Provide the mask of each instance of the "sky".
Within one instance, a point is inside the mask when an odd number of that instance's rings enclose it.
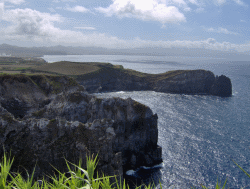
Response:
[[[56,45],[73,46],[116,48],[142,48],[146,47],[161,48],[195,48],[224,51],[245,53],[250,51],[250,0],[104,0],[15,0],[0,0],[0,44],[5,43],[12,45],[23,46],[52,46]]]

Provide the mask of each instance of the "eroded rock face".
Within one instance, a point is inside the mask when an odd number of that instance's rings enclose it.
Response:
[[[214,95],[223,97],[227,97],[232,95],[232,87],[231,80],[227,77],[223,75],[219,76],[218,78],[218,75],[215,79],[215,82],[213,84],[211,88],[210,93]]]
[[[77,81],[86,88],[87,91],[91,93],[100,92],[123,91],[136,91],[149,90],[159,92],[171,93],[182,94],[195,94],[212,95],[224,97],[228,97],[232,95],[232,86],[231,81],[228,77],[224,76],[219,77],[214,75],[211,71],[201,70],[179,70],[168,72],[161,74],[147,74],[142,76],[138,76],[117,70],[114,70],[113,73],[108,74],[105,72],[91,76],[85,77],[79,77]]]
[[[103,69],[97,74],[90,74],[87,76],[81,76],[77,78],[77,82],[84,86],[88,92],[93,93],[101,92],[122,91],[127,91],[146,90],[150,90],[151,88],[148,83],[147,81],[146,83],[144,78],[136,77],[137,76],[127,74],[119,70],[108,68],[110,69]]]
[[[93,154],[98,154],[99,163],[97,168],[99,173],[104,173],[107,175],[117,175],[122,177],[124,171],[144,165],[149,166],[162,162],[161,153],[161,148],[157,144],[158,139],[157,116],[153,114],[149,107],[143,105],[131,99],[124,100],[119,98],[103,99],[99,99],[86,93],[84,89],[72,80],[66,77],[32,76],[32,77],[20,76],[5,76],[0,79],[0,92],[1,96],[0,115],[0,144],[5,147],[5,151],[10,151],[15,158],[13,167],[15,171],[24,167],[31,173],[36,164],[35,178],[42,178],[45,174],[48,175],[55,173],[53,166],[63,173],[67,170],[65,159],[77,165],[80,157],[86,163],[86,155]],[[0,156],[3,156],[3,149],[0,149]]]
[[[215,81],[215,77],[213,73],[209,71],[201,70],[192,70],[194,71],[190,71],[179,74],[173,77],[161,80],[160,80],[156,83],[154,87],[155,91],[160,92],[166,92],[182,94],[210,94],[210,89],[213,84]]]
[[[125,169],[137,168],[143,165],[150,166],[161,162],[161,148],[157,146],[158,136],[157,119],[157,115],[154,115],[149,107],[143,105],[131,99],[124,100],[120,98],[100,99],[82,92],[75,92],[64,95],[60,93],[54,100],[43,109],[44,114],[39,116],[49,119],[52,119],[56,116],[63,117],[69,121],[79,121],[83,123],[92,123],[98,120],[113,120],[114,122],[113,127],[115,135],[115,140],[113,144],[113,149],[115,153],[122,152],[124,170]],[[82,101],[72,101],[72,97],[77,96]]]
[[[53,76],[46,76],[42,75],[32,76],[28,77],[24,75],[18,75],[14,76],[8,75],[2,75],[0,78],[0,102],[2,106],[10,112],[17,118],[23,118],[27,114],[31,112],[35,111],[39,108],[43,107],[47,104],[60,92],[79,90],[83,90],[83,87],[79,86],[73,79],[63,76],[59,77]]]

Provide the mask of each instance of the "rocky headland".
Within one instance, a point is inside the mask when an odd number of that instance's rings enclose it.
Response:
[[[135,169],[141,166],[151,166],[161,162],[161,148],[157,144],[158,138],[157,115],[152,112],[150,108],[131,99],[112,98],[108,99],[97,98],[87,93],[84,88],[73,79],[65,76],[28,75],[0,75],[0,143],[4,148],[0,149],[0,156],[3,156],[4,150],[11,153],[15,158],[13,169],[14,172],[18,170],[25,172],[24,167],[30,174],[35,168],[35,178],[41,178],[46,175],[52,175],[56,172],[52,165],[57,169],[62,172],[67,170],[65,159],[77,165],[80,157],[85,163],[86,155],[94,154],[98,154],[99,163],[97,168],[99,173],[103,173],[106,175],[117,175],[123,178],[123,173],[129,169]]]
[[[231,80],[227,77],[223,75],[221,76],[215,76],[211,71],[201,70],[181,70],[171,71],[159,74],[149,74],[136,71],[135,70],[125,69],[120,65],[113,65],[109,63],[100,63],[94,62],[88,63],[84,62],[72,62],[64,61],[51,63],[47,63],[41,59],[6,57],[0,59],[0,72],[9,73],[47,74],[56,75],[64,75],[75,78],[79,84],[84,86],[87,92],[92,93],[118,91],[142,91],[149,90],[158,92],[182,94],[193,94],[212,95],[224,97],[232,96],[232,87]]]
[[[139,72],[132,70],[120,68],[112,67],[111,66],[108,68],[103,66],[100,70],[82,75],[77,76],[76,79],[78,83],[84,86],[88,92],[93,93],[103,92],[120,91],[151,91],[168,93],[183,94],[190,94],[211,95],[224,97],[228,97],[232,95],[232,87],[231,80],[227,77],[223,75],[219,76],[215,76],[211,71],[201,70],[182,70],[170,71],[165,73],[159,74],[148,74]]]
[[[13,169],[15,171],[25,168],[30,174],[35,168],[35,178],[41,178],[46,175],[53,175],[55,171],[52,165],[61,172],[68,171],[65,160],[77,164],[80,158],[85,162],[87,155],[98,154],[98,172],[107,175],[117,175],[122,178],[125,171],[143,166],[151,166],[162,162],[161,147],[157,145],[158,139],[157,117],[150,108],[131,99],[112,98],[108,99],[97,98],[89,93],[119,91],[136,91],[149,90],[160,92],[182,94],[197,94],[227,97],[232,95],[232,87],[231,80],[225,76],[215,76],[211,71],[201,70],[182,70],[172,71],[160,74],[148,74],[126,69],[121,66],[104,63],[93,63],[59,62],[50,64],[38,62],[31,62],[29,66],[22,68],[22,72],[33,73],[37,74],[26,75],[22,74],[12,75],[4,74],[0,75],[0,143],[4,148],[0,149],[0,156],[3,156],[4,150],[11,153],[15,158]],[[7,63],[4,59],[5,70],[17,71],[20,65],[25,66],[25,62],[16,62]]]

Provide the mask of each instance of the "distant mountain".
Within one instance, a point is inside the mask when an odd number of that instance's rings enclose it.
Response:
[[[190,57],[202,57],[221,58],[225,58],[228,60],[250,60],[250,53],[240,53],[236,51],[220,51],[212,50],[197,48],[174,48],[148,47],[144,48],[122,49],[111,49],[99,47],[83,47],[61,46],[62,45],[47,47],[22,47],[14,46],[6,44],[2,44],[0,47],[0,55],[5,54],[20,57],[40,57],[46,55],[142,55],[165,56],[176,56],[181,57],[179,56]]]
[[[13,56],[22,57],[40,57],[44,55],[64,55],[68,54],[66,52],[49,49],[46,47],[22,47],[14,46],[6,44],[2,44],[1,46],[0,44],[0,54],[4,54]]]

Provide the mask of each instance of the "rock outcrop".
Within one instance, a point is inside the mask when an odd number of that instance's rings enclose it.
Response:
[[[105,67],[95,73],[92,73],[80,76],[78,76],[77,81],[86,88],[87,91],[91,93],[101,92],[122,91],[136,91],[149,90],[159,92],[182,94],[199,94],[212,95],[224,97],[228,97],[232,95],[232,86],[231,81],[228,77],[224,76],[219,77],[214,75],[211,71],[201,70],[182,70],[172,71],[160,74],[147,74],[138,72],[131,70],[121,69],[117,69],[110,67]]]
[[[12,171],[23,170],[23,166],[30,174],[36,165],[35,178],[41,178],[45,175],[53,175],[55,171],[52,165],[61,172],[67,171],[65,159],[77,165],[80,157],[85,164],[86,155],[93,154],[98,154],[99,163],[97,168],[99,172],[108,175],[117,175],[122,177],[124,172],[131,168],[135,169],[143,165],[150,166],[161,162],[161,148],[157,144],[158,139],[157,116],[152,112],[150,108],[131,99],[112,98],[108,99],[100,99],[86,93],[83,87],[77,84],[74,80],[64,76],[50,76],[38,75],[34,76],[16,75],[2,75],[0,79],[0,144],[15,157]],[[4,149],[0,149],[0,156],[3,156]]]
[[[210,92],[210,94],[223,97],[227,97],[232,95],[232,87],[231,80],[227,77],[223,75],[219,76],[216,76],[215,81],[212,86]]]

